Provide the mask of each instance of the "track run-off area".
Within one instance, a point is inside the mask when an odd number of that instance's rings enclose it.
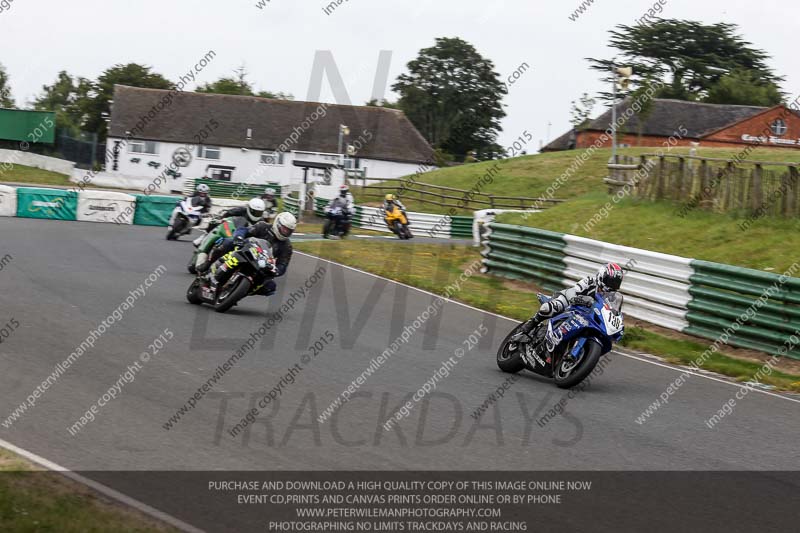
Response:
[[[184,294],[192,279],[185,267],[191,253],[190,241],[166,242],[164,228],[3,218],[0,257],[9,257],[0,271],[0,324],[16,323],[0,346],[0,440],[128,494],[136,491],[109,473],[123,471],[435,471],[797,471],[800,402],[793,396],[755,391],[736,403],[735,411],[710,429],[704,423],[739,391],[737,384],[693,373],[673,396],[644,422],[636,420],[683,371],[636,354],[613,352],[587,388],[572,395],[527,372],[513,378],[497,370],[494,350],[515,322],[416,289],[295,251],[289,271],[272,298],[249,297],[225,315],[187,302]],[[398,422],[385,426],[385,421],[406,407]],[[487,401],[499,389],[504,396]]]

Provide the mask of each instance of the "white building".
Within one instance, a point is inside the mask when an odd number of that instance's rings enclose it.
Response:
[[[378,107],[347,106],[251,97],[137,88],[117,85],[115,89],[106,150],[106,173],[112,176],[153,180],[160,176],[170,179],[170,190],[182,191],[184,178],[209,178],[237,182],[260,183],[277,182],[283,185],[296,185],[302,181],[303,170],[293,165],[296,160],[342,163],[345,168],[365,171],[369,179],[395,178],[434,168],[433,151],[426,141],[402,112]],[[324,181],[324,172],[309,170],[309,181]],[[350,148],[350,155],[339,155],[339,146],[345,154]]]

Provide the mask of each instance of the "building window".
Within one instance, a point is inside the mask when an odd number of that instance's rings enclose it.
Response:
[[[352,170],[353,169],[359,169],[360,167],[360,158],[351,158],[349,157],[344,159],[344,168]]]
[[[198,148],[198,157],[204,159],[212,159],[219,160],[221,157],[221,151],[220,147],[199,145]]]
[[[129,143],[129,153],[133,153],[151,155],[158,155],[158,143],[153,141],[131,140]]]
[[[777,136],[781,136],[785,135],[788,130],[786,122],[782,119],[778,119],[772,123],[771,128],[773,134]]]
[[[284,164],[284,159],[285,153],[281,152],[262,152],[260,158],[260,163],[264,165],[270,165],[279,166]]]

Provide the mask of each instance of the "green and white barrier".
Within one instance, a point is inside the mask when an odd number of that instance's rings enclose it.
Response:
[[[731,345],[773,353],[776,347],[784,345],[790,337],[800,331],[800,279],[790,276],[794,271],[781,275],[704,261],[694,260],[690,291],[692,298],[688,305],[688,316],[689,326],[685,332],[708,338],[717,338],[742,317],[748,317],[731,338]],[[800,358],[796,351],[792,357]]]
[[[430,236],[440,238],[468,238],[472,235],[473,227],[473,218],[464,216],[454,216],[413,212],[407,212],[412,231],[417,236]],[[382,232],[391,233],[384,221],[384,211],[381,207],[363,206],[357,205],[352,221],[354,227]],[[324,210],[330,201],[323,198],[315,198],[314,205],[314,213],[319,216],[325,216]]]
[[[297,217],[299,217],[300,211],[299,199],[295,198],[291,196],[286,196],[288,197],[283,198],[283,209],[286,211],[291,213]]]
[[[247,200],[253,197],[260,197],[264,192],[266,188],[270,187],[274,189],[278,198],[282,196],[283,187],[277,183],[255,184],[250,184],[198,178],[199,179],[186,179],[184,182],[183,194],[188,196],[193,194],[199,184],[205,184],[209,186],[211,199],[220,198],[233,198]]]
[[[674,330],[713,340],[721,339],[733,346],[777,354],[785,347],[792,347],[785,355],[800,360],[800,346],[791,340],[800,330],[800,279],[790,276],[793,272],[782,275],[664,254],[528,227],[489,223],[483,238],[484,272],[508,278],[532,281],[546,290],[557,291],[592,273],[607,262],[617,262],[628,271],[621,291],[625,296],[625,312],[632,317]]]
[[[77,221],[77,209],[78,195],[74,192],[62,189],[33,188],[29,187],[19,187],[17,191],[17,217]]]
[[[17,195],[15,187],[0,185],[0,216],[5,217],[12,217],[16,216],[17,210]]]
[[[99,190],[85,190],[78,193],[77,208],[77,220],[82,221],[108,223],[132,224],[136,206],[136,198],[132,195],[115,192]]]

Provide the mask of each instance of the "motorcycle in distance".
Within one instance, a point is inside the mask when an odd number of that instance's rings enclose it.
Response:
[[[177,240],[180,236],[185,235],[190,233],[193,227],[199,225],[202,218],[202,212],[203,206],[199,205],[195,206],[192,202],[193,198],[184,198],[176,207],[174,211],[174,216],[172,228],[168,230],[166,240]]]
[[[187,266],[188,273],[197,274],[197,259],[202,250],[210,250],[211,241],[217,243],[223,239],[232,237],[236,229],[244,225],[248,225],[249,221],[243,217],[228,217],[219,221],[218,225],[209,233],[205,234],[200,241],[199,245],[196,245],[191,258]]]
[[[515,373],[525,369],[552,379],[559,388],[571,388],[583,381],[594,369],[601,356],[611,351],[614,342],[619,342],[624,334],[624,321],[621,309],[624,298],[619,292],[597,292],[596,297],[580,296],[574,298],[565,312],[540,324],[531,334],[531,343],[515,343],[510,340],[522,328],[520,323],[504,340],[497,351],[497,363],[502,372]],[[538,294],[540,304],[550,300],[546,295]]]
[[[385,210],[384,214],[385,216],[385,221],[393,233],[394,233],[402,240],[414,238],[408,226],[408,221],[405,215],[398,206],[394,205],[391,210]]]
[[[211,288],[210,281],[204,276],[197,276],[188,289],[186,295],[188,302],[197,305],[205,303],[213,306],[216,312],[225,313],[243,299],[258,292],[266,282],[274,277],[274,270],[275,260],[272,254],[271,245],[265,240],[251,237],[245,240],[239,248],[227,254],[222,258],[227,265],[234,270],[226,282],[218,286],[216,292]]]
[[[324,238],[334,237],[337,238],[344,238],[347,234],[346,218],[341,207],[337,207],[331,208],[329,207],[325,209],[326,220],[323,225],[322,234]]]

